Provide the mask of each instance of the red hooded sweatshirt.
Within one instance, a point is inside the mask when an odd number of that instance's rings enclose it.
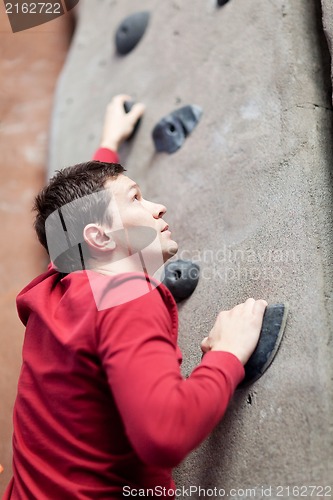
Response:
[[[23,361],[14,411],[13,462],[13,477],[2,500],[60,500],[117,499],[148,488],[155,492],[157,497],[171,497],[174,487],[171,472],[212,430],[222,417],[237,386],[244,376],[244,368],[236,356],[226,352],[208,352],[186,380],[180,373],[181,354],[177,345],[178,323],[177,307],[169,290],[142,273],[130,273],[108,278],[93,271],[77,271],[64,276],[52,268],[32,281],[17,297],[18,313],[26,328],[23,350]],[[115,154],[104,149],[94,155],[94,159],[118,162]]]

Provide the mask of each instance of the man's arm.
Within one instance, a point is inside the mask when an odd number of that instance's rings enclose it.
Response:
[[[93,160],[97,160],[110,163],[119,163],[118,151],[120,146],[132,133],[137,122],[143,114],[145,109],[144,105],[141,103],[136,103],[128,113],[125,112],[124,105],[125,101],[131,101],[131,97],[125,94],[121,94],[114,97],[107,107],[104,120],[104,123],[100,146],[93,156]]]
[[[95,160],[108,163],[119,163],[119,157],[117,152],[110,149],[106,148],[99,147],[95,152],[92,159]]]
[[[99,353],[128,436],[139,457],[146,463],[167,467],[174,467],[205,439],[221,419],[236,388],[244,376],[244,364],[256,344],[266,303],[262,301],[248,301],[233,310],[222,313],[208,338],[203,342],[209,343],[206,354],[201,362],[186,380],[182,377],[176,355],[176,332],[171,330],[170,314],[157,289],[142,297],[104,313],[99,332]],[[219,332],[223,328],[223,342]]]

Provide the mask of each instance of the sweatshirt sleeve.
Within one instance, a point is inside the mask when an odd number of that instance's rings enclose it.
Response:
[[[224,414],[235,389],[244,376],[244,367],[232,353],[214,351],[206,353],[203,359],[187,379],[182,378],[176,352],[177,344],[172,332],[169,312],[158,291],[154,290],[142,297],[122,306],[117,307],[104,314],[100,324],[98,348],[111,390],[122,418],[128,438],[139,457],[146,463],[166,467],[175,467],[185,458],[187,454],[200,444],[214,428]]]
[[[119,158],[118,153],[114,151],[107,148],[98,148],[94,154],[93,156],[93,160],[95,160],[108,163],[119,163]]]

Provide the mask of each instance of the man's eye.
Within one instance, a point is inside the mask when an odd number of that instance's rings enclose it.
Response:
[[[136,200],[138,201],[139,199],[139,195],[135,195],[133,199],[133,201]]]

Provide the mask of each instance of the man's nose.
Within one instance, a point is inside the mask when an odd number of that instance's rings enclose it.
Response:
[[[167,210],[165,206],[160,204],[154,204],[153,211],[153,217],[157,219],[162,218],[164,214],[165,214]]]

